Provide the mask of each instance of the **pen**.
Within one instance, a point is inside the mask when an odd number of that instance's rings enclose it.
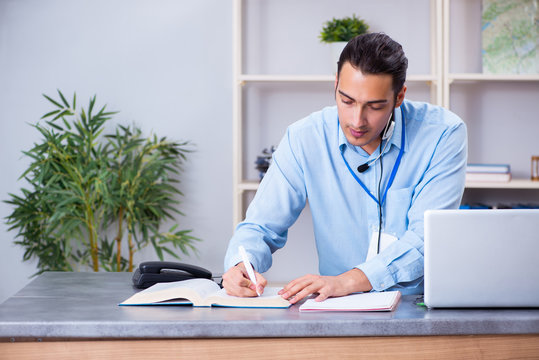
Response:
[[[259,297],[261,295],[260,294],[257,287],[256,277],[244,247],[241,244],[239,247],[239,251],[242,258],[242,260],[246,269],[250,280],[255,286],[256,292]]]

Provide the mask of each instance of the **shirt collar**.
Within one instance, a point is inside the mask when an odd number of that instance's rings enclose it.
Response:
[[[403,123],[402,118],[403,111],[401,110],[402,104],[401,107],[395,109],[393,117],[395,122],[394,132],[392,136],[389,140],[390,142],[383,153],[387,153],[393,145],[400,149],[402,144],[402,127]],[[353,145],[349,144],[340,125],[340,123],[338,120],[338,147],[342,153],[346,147],[354,147]]]

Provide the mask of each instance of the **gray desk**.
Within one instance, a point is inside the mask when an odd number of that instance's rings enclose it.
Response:
[[[281,309],[193,308],[189,306],[173,306],[121,307],[116,305],[137,291],[130,285],[131,273],[45,273],[35,279],[21,291],[0,305],[0,354],[22,355],[36,353],[42,357],[45,349],[58,358],[64,349],[71,358],[78,350],[90,355],[94,348],[108,351],[111,356],[131,351],[131,359],[149,348],[163,354],[191,353],[203,356],[229,358],[231,353],[236,357],[260,352],[262,346],[274,358],[281,356],[287,358],[295,354],[325,357],[329,354],[343,358],[360,354],[394,354],[402,358],[407,353],[416,357],[419,349],[426,358],[431,351],[436,351],[439,359],[446,352],[450,358],[465,352],[486,351],[498,356],[505,354],[513,356],[517,354],[539,356],[539,309],[430,310],[414,305],[415,296],[404,296],[395,312],[375,313],[300,313],[297,306]]]

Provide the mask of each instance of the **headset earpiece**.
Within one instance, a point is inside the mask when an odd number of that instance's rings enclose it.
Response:
[[[382,136],[382,140],[385,140],[391,138],[391,135],[392,137],[394,131],[395,123],[394,121],[391,121],[388,128],[387,129]]]

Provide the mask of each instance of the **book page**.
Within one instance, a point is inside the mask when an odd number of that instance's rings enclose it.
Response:
[[[156,303],[179,298],[186,299],[193,303],[194,306],[201,304],[203,299],[216,292],[221,288],[214,281],[207,279],[191,279],[181,281],[161,283],[158,283],[150,287],[135,294],[120,304],[121,305],[140,305]]]
[[[232,307],[247,307],[245,308],[253,307],[264,308],[262,307],[271,308],[287,308],[292,305],[286,300],[277,294],[281,287],[266,287],[262,295],[255,297],[241,297],[231,296],[227,294],[225,289],[221,289],[215,294],[205,300],[205,305],[209,306],[213,305],[217,306]]]
[[[204,279],[191,279],[189,280],[185,280],[177,282],[179,287],[184,287],[189,288],[196,292],[200,296],[201,300],[220,290],[220,286],[212,280]]]
[[[387,292],[382,292],[360,293],[339,297],[329,298],[321,302],[317,302],[313,299],[308,299],[305,303],[300,306],[300,311],[392,311],[400,298],[400,291],[389,291]]]

